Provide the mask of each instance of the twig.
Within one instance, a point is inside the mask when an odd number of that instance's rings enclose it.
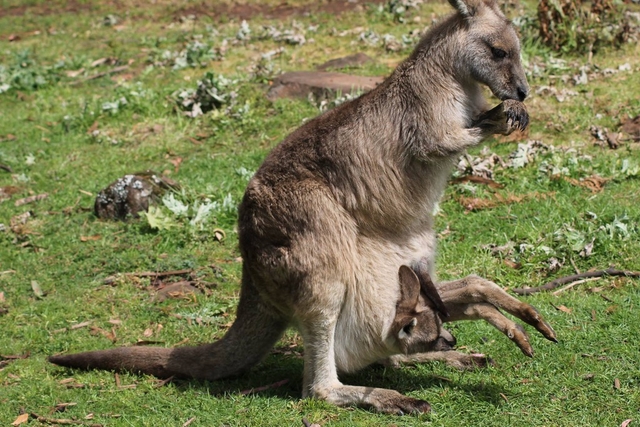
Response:
[[[570,262],[574,268],[574,269],[576,273],[577,274],[581,274],[581,272],[576,265],[573,259],[573,258],[569,257],[571,258],[569,258]]]
[[[182,427],[186,427],[190,425],[196,418],[195,416],[193,417],[192,417],[183,424]]]
[[[8,165],[2,164],[0,164],[0,169],[4,170],[10,173],[14,172],[13,171],[12,168]]]
[[[17,207],[27,204],[42,200],[48,197],[48,193],[42,193],[44,194],[35,195],[20,199],[15,201],[14,205]]]
[[[103,77],[112,74],[118,73],[126,70],[130,67],[127,65],[123,65],[125,66],[120,66],[104,72],[98,73],[80,80],[70,83],[73,85],[79,84],[88,81]]]
[[[91,427],[102,427],[102,424],[87,423],[83,421],[79,420],[67,419],[57,419],[44,417],[39,415],[35,413],[30,413],[31,417],[42,423],[50,424],[65,425],[85,425]]]
[[[185,269],[183,270],[178,270],[162,272],[145,272],[129,273],[125,273],[125,275],[139,277],[156,277],[156,278],[172,276],[183,275],[193,272],[193,270],[189,269]]]
[[[513,289],[513,292],[522,295],[530,295],[539,292],[553,290],[560,286],[586,278],[609,276],[622,276],[627,277],[640,278],[640,272],[636,271],[626,271],[610,268],[608,269],[589,272],[558,278],[539,287],[533,288],[525,288]]]
[[[575,281],[560,289],[552,293],[555,297],[556,296],[562,292],[571,288],[579,284],[602,279],[600,278],[602,277],[591,277],[593,278],[588,278],[580,280]]]

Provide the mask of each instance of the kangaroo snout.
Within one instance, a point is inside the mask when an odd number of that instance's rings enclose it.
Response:
[[[522,102],[525,100],[529,93],[529,88],[525,86],[519,86],[517,89],[517,97],[520,102]]]

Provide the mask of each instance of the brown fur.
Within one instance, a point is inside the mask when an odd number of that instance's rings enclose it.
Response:
[[[239,243],[244,262],[241,293],[236,321],[221,340],[205,346],[170,349],[134,348],[51,357],[53,363],[73,367],[134,370],[159,376],[178,375],[211,380],[240,374],[255,365],[268,351],[289,325],[297,327],[304,339],[305,353],[303,395],[323,399],[338,405],[356,405],[392,413],[423,412],[430,408],[426,402],[404,396],[393,390],[343,385],[338,378],[338,372],[352,372],[376,361],[407,352],[435,350],[446,334],[437,315],[438,307],[425,292],[427,330],[416,343],[401,342],[397,321],[405,316],[397,302],[404,300],[402,265],[411,265],[422,283],[435,278],[434,270],[436,246],[433,212],[443,192],[453,163],[465,149],[479,143],[492,134],[508,134],[516,128],[525,128],[529,118],[522,102],[529,91],[519,57],[520,48],[516,33],[492,0],[449,0],[458,12],[431,29],[404,63],[379,87],[302,125],[272,151],[251,180],[239,209]],[[555,341],[555,333],[532,307],[510,296],[493,283],[474,276],[434,285],[449,315],[441,320],[485,319],[509,336],[528,356],[533,353],[524,329],[501,314],[500,308],[534,326],[547,338]],[[479,86],[485,85],[504,102],[489,111]],[[400,362],[429,360],[428,352],[405,355]]]

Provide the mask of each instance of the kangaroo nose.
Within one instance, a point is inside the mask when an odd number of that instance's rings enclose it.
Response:
[[[518,87],[517,89],[517,93],[519,101],[524,101],[528,94],[528,88],[524,87]]]

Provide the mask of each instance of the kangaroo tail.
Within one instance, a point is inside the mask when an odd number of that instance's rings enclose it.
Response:
[[[288,321],[264,305],[246,273],[243,278],[243,285],[236,320],[223,338],[213,343],[204,345],[172,348],[142,347],[125,347],[99,351],[92,351],[74,354],[52,356],[48,358],[50,362],[61,366],[84,369],[96,369],[134,372],[153,375],[159,378],[167,378],[172,376],[208,380],[214,380],[238,375],[255,365],[266,355],[288,326]]]

